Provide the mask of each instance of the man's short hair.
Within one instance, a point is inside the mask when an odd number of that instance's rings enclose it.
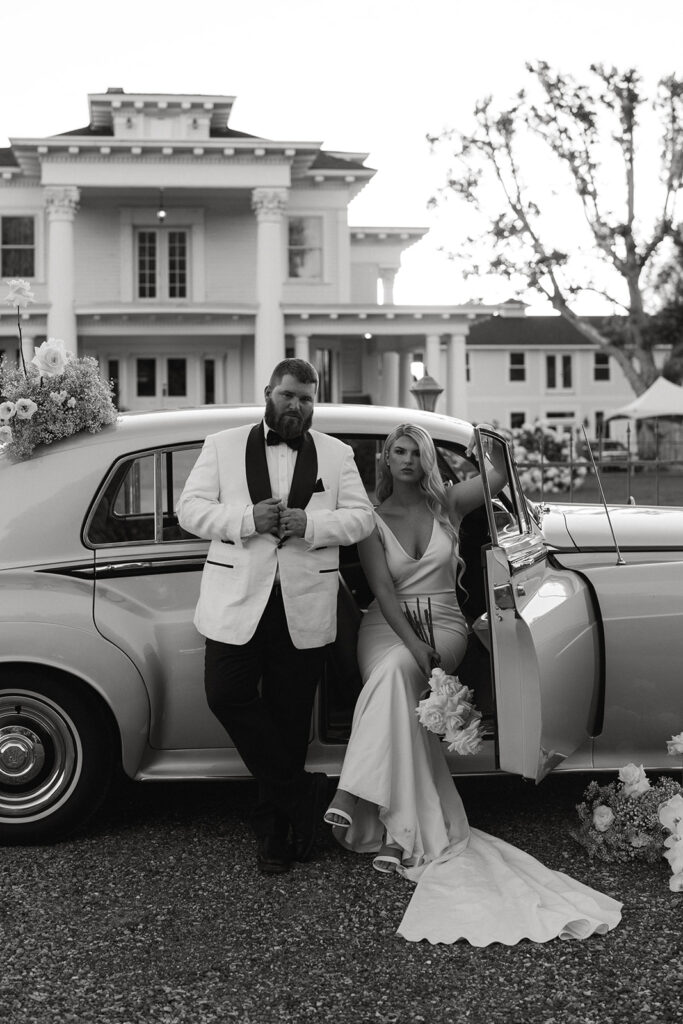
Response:
[[[286,375],[290,375],[301,383],[305,384],[314,383],[318,388],[319,378],[316,368],[312,364],[305,360],[298,358],[288,358],[279,362],[273,369],[269,383],[270,387],[278,385]]]

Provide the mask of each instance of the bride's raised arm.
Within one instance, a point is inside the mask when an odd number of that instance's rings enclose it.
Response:
[[[485,500],[483,484],[481,474],[449,487],[446,491],[448,510],[451,519],[457,522],[461,521],[465,515],[484,504]],[[485,453],[490,459],[490,464],[486,466],[486,473],[490,490],[492,496],[496,495],[507,482],[507,473],[503,446],[494,443],[489,453]],[[472,444],[467,450],[466,455],[471,454]]]
[[[383,546],[376,527],[369,537],[358,543],[359,558],[368,583],[386,621],[402,641],[424,673],[426,679],[430,676],[432,668],[440,662],[440,656],[435,649],[418,638],[410,625],[401,607],[395,592],[394,583],[388,568]]]

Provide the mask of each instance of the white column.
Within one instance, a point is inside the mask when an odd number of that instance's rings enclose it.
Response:
[[[22,325],[22,349],[24,361],[27,366],[31,361],[34,355],[35,349],[35,337],[31,334],[27,334]]]
[[[382,283],[383,299],[382,305],[393,305],[394,301],[394,285],[397,269],[393,267],[379,267],[379,276]]]
[[[447,346],[447,378],[445,390],[447,413],[458,418],[468,420],[468,414],[466,368],[466,339],[469,329],[465,326],[450,335]]]
[[[441,370],[440,339],[440,335],[436,334],[428,334],[425,339],[425,347],[424,358],[425,372],[435,379],[443,386],[443,381],[439,380]]]
[[[67,351],[77,354],[77,330],[74,304],[75,296],[74,251],[74,221],[81,190],[73,186],[46,188],[45,193],[49,226],[48,247],[48,294],[50,305],[47,317],[48,336],[63,339]]]
[[[296,358],[310,361],[310,349],[309,336],[300,334],[295,336],[294,343],[294,353]]]
[[[229,347],[226,354],[225,375],[225,401],[230,404],[240,403],[248,400],[247,396],[243,395],[242,390],[242,377],[241,354],[239,346]],[[259,406],[263,401],[263,389],[261,389],[261,393],[259,397]]]
[[[415,402],[411,394],[410,387],[413,382],[411,370],[411,364],[413,360],[413,355],[412,351],[401,351],[399,355],[399,402],[401,406],[409,409],[415,407]]]
[[[395,406],[399,404],[399,356],[397,352],[393,351],[384,351],[382,354],[382,377],[381,404],[389,406]]]
[[[258,308],[256,319],[254,346],[254,400],[260,403],[263,399],[263,391],[269,380],[272,369],[285,355],[284,317],[281,306],[284,271],[283,261],[285,246],[283,235],[283,215],[288,199],[288,190],[284,188],[259,188],[252,191],[252,207],[257,217],[257,230],[256,293]]]
[[[341,353],[338,348],[331,351],[332,382],[331,395],[331,401],[334,403],[342,403],[342,366]]]

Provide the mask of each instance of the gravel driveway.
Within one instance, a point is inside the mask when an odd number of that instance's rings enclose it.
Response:
[[[463,944],[448,947],[408,943],[394,934],[410,896],[409,882],[373,872],[369,859],[343,852],[322,825],[315,860],[282,876],[264,878],[255,870],[252,839],[243,821],[252,795],[252,784],[118,784],[86,833],[54,846],[0,849],[2,962],[0,1018],[10,1024],[171,1024],[239,1021],[245,1024],[288,1022],[427,1022],[431,1024],[541,1024],[683,1021],[683,896],[668,891],[668,865],[615,867],[590,861],[566,834],[586,780],[556,775],[539,787],[511,778],[463,781],[459,786],[473,825],[519,845],[537,857],[624,902],[624,919],[615,932],[580,943],[558,941],[478,950]]]

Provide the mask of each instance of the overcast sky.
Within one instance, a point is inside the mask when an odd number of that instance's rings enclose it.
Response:
[[[369,153],[368,164],[379,171],[350,208],[351,224],[434,227],[429,236],[406,253],[395,296],[401,302],[462,302],[476,286],[462,283],[450,263],[437,252],[438,226],[425,204],[440,183],[438,162],[430,155],[425,136],[447,126],[469,127],[474,102],[489,92],[503,101],[525,83],[524,61],[540,59],[582,77],[591,61],[638,67],[651,83],[666,73],[683,73],[683,0],[427,0],[196,0],[181,6],[162,0],[123,0],[107,5],[77,0],[33,0],[28,6],[5,11],[0,79],[0,146],[10,138],[52,135],[88,124],[87,95],[115,86],[130,92],[212,93],[237,96],[231,127],[273,139],[320,142],[327,148]]]

